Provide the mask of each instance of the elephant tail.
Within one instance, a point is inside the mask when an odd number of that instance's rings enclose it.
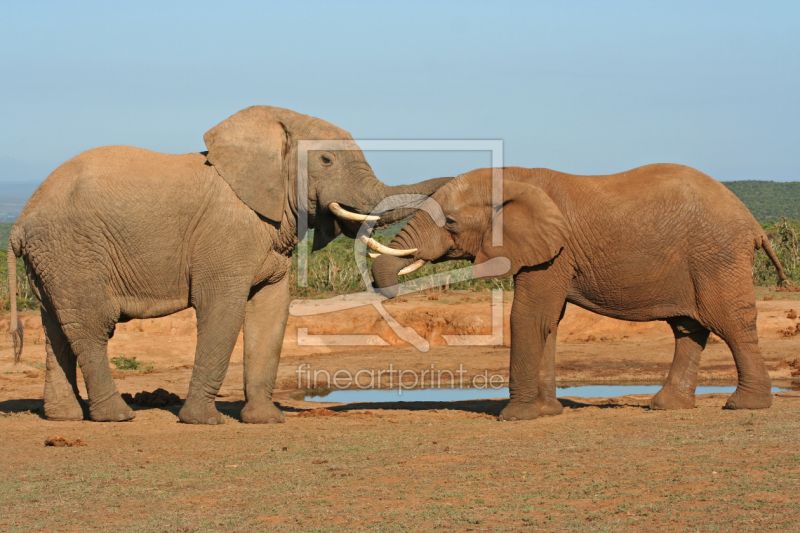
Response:
[[[775,267],[779,279],[778,286],[780,287],[787,286],[791,284],[784,272],[781,262],[774,251],[767,235],[763,231],[759,239],[756,243],[756,249],[760,248],[763,249]]]
[[[10,323],[8,334],[12,337],[15,363],[19,363],[21,356],[23,345],[23,327],[17,312],[16,254],[12,245],[12,239],[9,239],[7,254],[7,270],[9,289]]]

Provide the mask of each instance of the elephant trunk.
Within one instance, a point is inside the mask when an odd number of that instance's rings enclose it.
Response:
[[[399,290],[398,275],[399,271],[412,262],[408,258],[385,255],[381,255],[374,260],[371,269],[374,281],[374,287],[380,290],[383,295],[389,298],[395,298]]]
[[[366,203],[371,204],[373,208],[379,204],[384,199],[399,195],[413,195],[430,196],[454,178],[448,177],[430,179],[416,184],[406,185],[389,186],[381,182],[376,179],[369,193],[370,199]],[[416,213],[417,209],[414,206],[395,209],[386,212],[381,215],[380,219],[376,224],[375,229],[381,229],[411,217]],[[421,202],[415,204],[417,207]]]
[[[374,260],[372,266],[372,273],[375,287],[381,289],[383,294],[389,297],[395,297],[399,289],[398,276],[402,270],[417,261],[423,260],[428,261],[440,258],[447,252],[448,244],[443,238],[445,231],[438,227],[428,213],[421,211],[397,234],[390,244],[392,249],[418,249],[413,255],[398,257],[386,255],[381,255]]]

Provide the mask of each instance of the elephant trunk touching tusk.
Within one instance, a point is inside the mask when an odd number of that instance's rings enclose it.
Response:
[[[373,215],[364,215],[348,211],[343,208],[336,202],[331,202],[328,206],[329,210],[336,216],[343,219],[362,222],[367,221],[377,221],[381,217]]]
[[[425,265],[428,261],[420,259],[398,271],[398,275],[402,275],[409,274],[417,270]]]
[[[371,249],[382,254],[398,257],[406,256],[415,253],[418,249],[399,250],[390,248],[379,243],[373,239],[362,235],[358,238],[367,245]]]

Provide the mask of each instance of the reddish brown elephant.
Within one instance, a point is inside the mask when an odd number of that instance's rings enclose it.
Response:
[[[411,257],[378,256],[371,268],[376,285],[392,294],[399,272],[416,262],[465,258],[479,264],[496,257],[507,257],[516,284],[511,319],[510,402],[501,413],[501,420],[520,420],[561,413],[562,407],[555,397],[555,353],[557,329],[567,301],[609,317],[632,321],[666,320],[672,327],[676,341],[674,360],[665,385],[650,402],[655,409],[692,408],[700,356],[711,331],[731,347],[740,382],[725,406],[735,409],[757,409],[771,406],[771,382],[758,347],[755,298],[751,271],[755,249],[763,248],[775,265],[781,282],[787,280],[764,232],[742,202],[722,184],[690,167],[661,163],[607,176],[576,176],[545,169],[504,168],[502,209],[492,210],[492,169],[481,169],[460,176],[431,196],[439,203],[446,218],[438,223],[427,212],[419,211],[390,244],[392,248],[417,249]],[[492,228],[502,212],[503,246],[492,246]]]

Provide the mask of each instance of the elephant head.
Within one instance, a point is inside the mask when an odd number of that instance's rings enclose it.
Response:
[[[300,207],[297,203],[298,159],[307,164],[308,212],[310,225],[315,229],[313,250],[321,248],[342,232],[354,237],[361,222],[370,219],[367,215],[383,198],[400,194],[430,195],[451,178],[432,179],[415,185],[390,187],[379,181],[349,133],[322,120],[276,107],[253,106],[236,113],[207,132],[204,137],[207,148],[207,160],[244,203],[262,217],[279,224],[285,221],[296,221]],[[414,211],[399,209],[382,215],[376,227],[385,227],[410,216]],[[318,149],[320,144],[299,145],[300,141],[335,141],[330,149]]]
[[[570,234],[569,224],[556,204],[541,188],[519,181],[503,179],[503,199],[499,210],[494,210],[492,203],[492,169],[480,169],[455,178],[431,196],[442,208],[443,220],[437,220],[425,211],[419,211],[392,241],[389,247],[395,249],[417,249],[412,255],[401,257],[381,254],[373,263],[372,272],[376,287],[387,289],[383,292],[390,297],[397,294],[398,275],[410,273],[429,261],[436,262],[452,259],[469,259],[477,265],[497,257],[506,257],[510,262],[510,269],[505,275],[514,275],[523,267],[540,265],[548,262],[558,255],[567,242]],[[492,236],[493,224],[502,223],[503,246],[493,246]]]

